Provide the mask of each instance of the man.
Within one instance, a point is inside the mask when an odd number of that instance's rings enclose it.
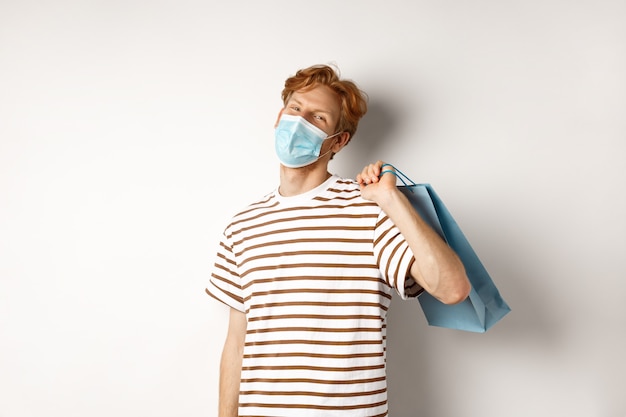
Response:
[[[381,161],[366,166],[354,180],[340,178],[328,172],[329,161],[349,143],[366,108],[365,96],[352,81],[341,79],[332,67],[314,66],[301,70],[286,80],[282,96],[284,107],[279,112],[275,127],[275,147],[280,163],[280,183],[278,188],[234,216],[222,237],[207,292],[230,307],[229,327],[221,359],[219,416],[387,416],[387,402],[385,358],[386,313],[394,291],[403,299],[417,296],[423,289],[445,303],[459,303],[467,297],[470,287],[462,263],[441,238],[426,225],[397,188],[395,175],[381,175],[383,165]]]

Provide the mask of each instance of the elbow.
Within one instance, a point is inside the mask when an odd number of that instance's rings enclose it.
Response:
[[[470,290],[466,291],[462,290],[464,291],[460,291],[452,292],[444,298],[440,300],[445,304],[450,305],[458,304],[466,300],[469,295]]]
[[[460,276],[455,279],[455,283],[446,293],[441,299],[439,300],[445,304],[451,305],[458,304],[466,300],[470,293],[471,289],[471,285],[464,271]]]
[[[463,265],[459,260],[458,264],[446,270],[440,270],[434,279],[429,280],[425,279],[425,275],[420,275],[419,269],[414,270],[415,275],[422,279],[416,279],[425,290],[442,303],[451,305],[458,304],[466,300],[470,293],[472,288]],[[434,281],[434,285],[430,284]]]

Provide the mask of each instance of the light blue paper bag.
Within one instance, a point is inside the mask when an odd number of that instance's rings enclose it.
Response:
[[[472,287],[469,297],[463,302],[453,305],[447,305],[441,302],[426,292],[419,295],[418,299],[429,325],[473,332],[483,333],[510,312],[510,308],[501,296],[493,281],[458,225],[444,204],[430,184],[416,184],[394,167],[395,172],[388,170],[383,172],[392,172],[405,184],[398,187],[425,221],[440,235],[457,254],[464,265]]]

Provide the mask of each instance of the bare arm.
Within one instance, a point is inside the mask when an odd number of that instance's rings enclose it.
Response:
[[[244,343],[247,326],[247,322],[245,314],[235,309],[231,308],[230,313],[228,331],[221,358],[220,367],[219,398],[219,417],[238,417],[238,402],[240,387],[240,383],[242,360]]]
[[[398,228],[407,241],[416,258],[409,272],[417,283],[436,298],[447,304],[454,304],[463,301],[468,295],[471,288],[462,263],[456,254],[437,233],[430,228],[413,208],[408,200],[396,187],[396,177],[389,173],[379,178],[383,162],[379,161],[365,167],[357,177],[357,181],[361,186],[363,198],[376,202],[390,218]]]

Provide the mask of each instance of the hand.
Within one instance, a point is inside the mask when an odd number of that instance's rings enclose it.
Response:
[[[396,190],[396,176],[391,173],[385,174],[381,176],[383,161],[377,161],[376,163],[370,164],[364,167],[362,171],[357,175],[356,180],[361,188],[362,195],[365,199],[375,201],[382,195],[387,193],[391,190]],[[386,165],[383,171],[395,171],[392,166]]]

